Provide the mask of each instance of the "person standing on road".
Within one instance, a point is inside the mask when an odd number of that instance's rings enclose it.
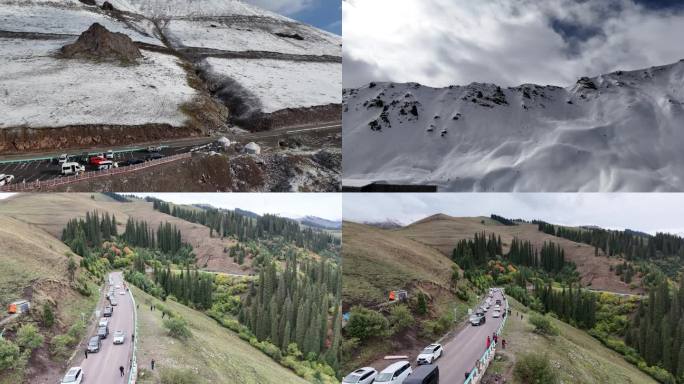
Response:
[[[124,375],[124,367],[122,366],[119,367],[120,372],[120,376],[123,377]]]
[[[89,358],[88,357],[88,351],[86,348],[84,352],[85,354],[85,359]]]
[[[153,358],[151,361],[151,370],[154,370],[155,365],[155,361]]]
[[[488,349],[489,348],[491,343],[490,336],[487,336],[486,343],[486,349]]]

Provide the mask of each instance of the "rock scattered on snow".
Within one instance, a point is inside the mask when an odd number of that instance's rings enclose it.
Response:
[[[98,23],[94,23],[87,31],[83,32],[75,43],[66,45],[61,49],[62,57],[67,58],[75,58],[97,60],[117,60],[123,62],[134,62],[138,59],[142,58],[142,54],[138,48],[128,36],[122,33],[113,33]]]

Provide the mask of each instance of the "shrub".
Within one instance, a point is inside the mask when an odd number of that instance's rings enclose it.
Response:
[[[163,324],[168,330],[168,335],[177,339],[184,340],[188,338],[192,335],[186,324],[185,320],[179,317],[173,317],[164,320]]]
[[[390,309],[390,313],[388,319],[390,325],[393,333],[401,332],[403,330],[413,325],[415,321],[408,307],[402,304],[403,305],[396,305]]]
[[[545,355],[536,353],[522,355],[515,364],[514,369],[514,376],[519,382],[531,384],[553,384],[558,383],[558,378],[556,372],[553,371],[549,359]]]
[[[18,330],[16,340],[17,345],[21,348],[26,350],[31,351],[39,347],[43,344],[44,338],[39,332],[37,327],[32,324],[25,324]]]
[[[19,347],[10,341],[4,339],[0,339],[0,371],[7,369],[14,368],[18,362],[20,358],[20,352]]]
[[[189,370],[185,370],[170,368],[163,368],[160,373],[160,382],[163,384],[191,384],[200,383],[199,378],[195,375]]]
[[[47,328],[51,328],[54,325],[55,319],[53,311],[50,305],[46,303],[43,306],[42,317],[41,321],[42,319],[43,326]]]
[[[72,352],[71,347],[76,343],[76,339],[68,334],[64,334],[62,335],[58,335],[52,338],[52,346],[51,351],[54,357],[67,358],[70,354]]]
[[[535,326],[534,332],[542,335],[551,336],[555,336],[559,334],[558,329],[552,324],[551,320],[548,316],[544,316],[536,313],[533,313],[529,318],[530,323]]]
[[[389,322],[383,315],[376,311],[357,306],[352,308],[349,321],[346,327],[346,331],[350,337],[356,338],[363,342],[374,337],[386,337],[389,333]]]

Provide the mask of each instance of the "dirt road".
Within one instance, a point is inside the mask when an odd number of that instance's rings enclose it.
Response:
[[[124,289],[122,272],[114,272],[109,275],[113,286],[119,286],[114,295],[118,303],[114,308],[113,314],[109,322],[109,334],[107,338],[102,340],[101,350],[97,353],[89,353],[86,360],[83,350],[79,352],[81,357],[80,365],[84,372],[84,383],[91,384],[117,384],[128,383],[128,377],[133,350],[133,344],[131,339],[134,329],[134,308],[130,293]],[[125,334],[124,345],[113,345],[113,333],[118,330],[122,330]],[[120,375],[119,366],[124,366],[125,371],[123,376]],[[102,312],[102,308],[97,308]],[[106,301],[106,305],[110,304]]]
[[[466,377],[465,373],[470,371],[474,368],[476,361],[480,358],[487,348],[486,341],[488,335],[490,339],[503,320],[502,318],[492,318],[493,309],[493,304],[486,313],[487,318],[486,323],[480,326],[473,326],[469,324],[464,329],[443,345],[445,352],[444,356],[437,360],[440,372],[440,382],[449,383],[463,383]],[[502,308],[506,307],[502,292],[499,291],[493,294],[492,304],[498,299],[502,299]]]

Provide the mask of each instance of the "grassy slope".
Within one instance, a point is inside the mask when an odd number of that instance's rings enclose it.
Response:
[[[97,296],[85,297],[72,289],[67,277],[67,257],[65,253],[70,250],[60,241],[48,233],[37,227],[7,216],[0,215],[0,272],[0,301],[3,317],[8,303],[17,299],[30,299],[36,313],[46,301],[54,306],[56,318],[56,326],[53,330],[39,329],[47,341],[56,334],[63,333],[80,318],[81,313],[90,314],[95,307]],[[24,375],[38,382],[45,380],[53,381],[63,374],[60,361],[51,361],[45,347],[37,349]],[[18,382],[11,378],[0,375],[0,383]],[[27,321],[26,317],[20,317],[19,322]],[[79,262],[80,258],[75,255],[75,262]]]
[[[356,223],[347,222],[343,223],[343,237],[342,260],[344,274],[343,285],[343,303],[356,303],[373,304],[386,301],[389,290],[404,288],[414,281],[431,282],[446,286],[450,278],[452,262],[446,257],[434,249],[409,239],[394,232]]]
[[[605,347],[601,343],[584,332],[561,321],[553,319],[553,323],[560,329],[560,336],[549,338],[540,336],[532,332],[534,327],[528,322],[529,316],[525,313],[523,321],[515,315],[525,308],[520,303],[509,297],[509,302],[513,307],[513,315],[508,319],[504,332],[503,338],[507,340],[507,349],[498,351],[504,358],[497,362],[489,369],[487,373],[501,373],[514,384],[524,384],[512,379],[512,370],[516,356],[526,353],[535,352],[542,352],[549,357],[564,383],[588,384],[592,383],[639,384],[651,384],[656,383],[652,378],[624,360],[619,354]]]
[[[210,271],[234,273],[248,273],[250,269],[246,267],[242,267],[235,263],[223,252],[225,248],[235,243],[229,239],[222,239],[218,237],[209,238],[209,228],[164,214],[154,210],[151,203],[139,200],[129,203],[121,203],[101,194],[79,193],[47,193],[45,194],[19,194],[0,202],[0,214],[5,214],[35,225],[43,229],[57,237],[61,237],[61,231],[68,221],[76,217],[84,217],[86,213],[96,210],[100,212],[108,212],[115,215],[117,220],[121,224],[118,231],[123,232],[125,223],[129,217],[139,220],[147,220],[155,230],[159,222],[168,222],[177,226],[181,231],[183,240],[193,246],[198,265]]]
[[[563,246],[568,260],[576,264],[582,280],[583,285],[596,289],[622,293],[640,293],[639,289],[632,289],[610,270],[610,265],[622,263],[618,258],[594,257],[594,248],[588,245],[577,243],[540,232],[535,224],[522,224],[514,226],[505,226],[489,218],[477,217],[453,217],[441,214],[428,217],[396,231],[399,234],[434,248],[446,255],[450,255],[459,240],[472,238],[474,234],[479,232],[494,233],[501,236],[505,253],[514,237],[530,241],[539,249],[545,241],[551,241]],[[638,277],[634,282],[638,284]]]
[[[138,312],[138,366],[146,369],[147,378],[139,381],[141,383],[159,383],[158,372],[166,366],[181,369],[189,369],[208,383],[243,383],[247,384],[290,383],[307,383],[305,381],[241,339],[231,331],[221,326],[212,319],[205,315],[175,302],[167,301],[163,305],[182,316],[189,324],[193,337],[183,343],[166,335],[162,322],[160,311],[150,311],[146,302],[160,302],[136,288],[132,287],[135,299],[140,305]],[[152,358],[156,363],[154,378],[150,377],[149,367]]]

